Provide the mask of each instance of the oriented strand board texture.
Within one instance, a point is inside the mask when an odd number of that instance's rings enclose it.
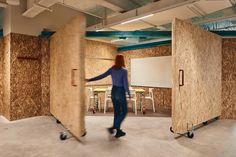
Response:
[[[11,120],[16,120],[18,119],[41,115],[41,79],[40,46],[40,39],[37,37],[30,36],[18,34],[11,34],[11,66],[10,75],[11,73],[10,80],[10,85],[11,93],[10,91],[11,111]],[[20,59],[17,57],[23,57],[26,59]],[[34,59],[28,59],[30,58],[36,58]]]
[[[84,62],[85,54],[84,56],[85,34],[85,29],[86,25],[85,22],[85,18],[83,15],[79,15],[73,19],[61,29],[52,36],[50,43],[50,111],[57,119],[61,121],[63,125],[67,128],[78,138],[82,136],[85,132],[85,120],[84,87],[85,83],[84,81],[85,77],[84,66]],[[74,80],[72,77],[72,69],[78,69],[74,73]],[[72,86],[72,78],[74,82],[77,86]]]
[[[222,61],[222,118],[229,119],[236,119],[236,39],[223,39]]]
[[[124,55],[125,59],[125,63],[127,68],[129,72],[129,81],[131,77],[130,75],[132,74],[130,73],[131,69],[130,62],[131,64],[131,58],[138,58],[151,57],[166,56],[170,56],[171,54],[171,46],[158,46],[160,47],[155,47],[151,48],[134,50],[128,51],[123,52],[122,55]],[[167,109],[171,109],[171,89],[167,88],[154,88],[154,102],[156,107],[159,107]],[[151,109],[152,104],[151,106],[150,102],[147,101],[147,107]],[[148,88],[143,88],[147,91],[148,91]],[[139,87],[142,88],[144,87]]]
[[[49,93],[49,43],[48,39],[42,39],[38,37],[31,36],[11,33],[3,39],[3,66],[3,104],[1,108],[1,114],[5,116],[8,120],[15,120],[29,117],[45,115],[49,115],[49,94],[42,94],[45,93]],[[19,57],[23,57],[20,60]]]
[[[50,40],[46,38],[41,38],[41,115],[50,115]]]
[[[98,41],[86,40],[85,53],[86,51],[85,68],[85,74],[86,78],[90,78],[101,74],[102,73],[103,73],[114,64],[114,61],[112,60],[105,60],[108,59],[114,59],[116,55],[118,49],[110,44],[99,42]],[[89,85],[106,84],[111,84],[112,82],[110,77],[105,78],[105,79],[93,82],[90,82]]]
[[[2,93],[3,97],[3,105],[1,107],[1,114],[8,119],[10,119],[10,34],[3,38],[3,45],[2,62],[2,71],[3,69],[2,76],[2,81],[3,89]]]
[[[86,54],[85,63],[85,77],[88,78],[94,77],[103,73],[109,69],[114,63],[114,62],[115,61],[110,59],[114,59],[117,53],[117,49],[116,47],[112,45],[107,43],[103,43],[98,41],[86,40],[85,50]],[[107,85],[111,85],[112,83],[111,77],[108,77],[101,80],[87,83],[88,86],[93,85],[94,88],[97,85],[105,85],[104,88]],[[89,102],[89,91],[87,87],[86,90],[86,98],[85,102],[87,106]],[[101,103],[104,103],[104,93],[100,93],[99,96],[101,100]]]
[[[222,51],[222,42],[221,37],[201,29],[188,23],[184,22],[180,20],[176,19],[173,24],[172,47],[173,65],[173,77],[172,100],[172,127],[175,133],[184,133],[193,126],[197,125],[203,122],[211,119],[221,115],[221,87]],[[184,86],[179,87],[179,69],[184,69]]]
[[[2,64],[3,60],[3,47],[4,49],[3,44],[3,40],[1,37],[0,42],[0,115],[3,111],[3,68]]]

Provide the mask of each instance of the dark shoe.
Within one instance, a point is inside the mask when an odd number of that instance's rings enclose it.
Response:
[[[111,128],[107,128],[107,130],[110,134],[114,134],[114,128],[112,126]]]
[[[117,130],[117,132],[115,136],[117,138],[119,138],[126,135],[126,133],[121,130]]]

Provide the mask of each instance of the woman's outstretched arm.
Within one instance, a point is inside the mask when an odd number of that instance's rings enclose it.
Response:
[[[100,80],[110,75],[111,75],[111,68],[109,69],[104,73],[98,76],[88,79],[87,80],[88,82]]]
[[[128,71],[126,70],[125,69],[124,74],[123,81],[124,87],[129,96],[130,96],[130,93],[128,81]]]

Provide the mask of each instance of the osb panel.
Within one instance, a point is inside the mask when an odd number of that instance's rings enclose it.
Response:
[[[50,40],[46,38],[42,38],[41,41],[41,90],[42,90],[41,94],[42,98],[41,103],[41,115],[50,115]]]
[[[86,54],[85,55],[86,58],[106,58],[111,59],[115,57],[117,52],[117,48],[114,46],[110,44],[106,43],[98,42],[99,41],[86,40],[85,49]]]
[[[222,62],[222,118],[229,119],[236,119],[236,39],[223,39]]]
[[[115,58],[117,52],[117,48],[113,46],[110,44],[99,42],[98,41],[86,40],[85,50],[86,54],[85,65],[85,76],[86,78],[90,78],[101,74],[102,73],[103,73],[114,64],[114,60],[111,60]],[[105,79],[93,82],[88,83],[88,85],[92,85],[111,84],[112,82],[110,77],[105,78]]]
[[[50,43],[50,111],[55,117],[61,121],[63,125],[67,128],[78,138],[84,134],[85,130],[84,117],[85,119],[84,88],[84,73],[84,51],[85,23],[85,19],[83,15],[79,15],[73,19],[61,29],[52,36]],[[72,78],[72,69],[78,69],[74,71],[74,78]],[[74,83],[72,83],[74,79]]]
[[[140,58],[151,57],[166,56],[170,56],[171,54],[171,46],[161,46],[157,47],[144,49],[142,49],[127,51],[123,52],[122,55],[124,55],[125,59],[126,68],[128,69],[129,73],[129,81],[131,78],[131,72],[130,74],[131,68],[130,64],[131,62],[131,58]],[[154,88],[154,102],[156,107],[159,107],[167,109],[171,109],[171,89],[165,88]],[[146,101],[146,106],[151,109],[152,106],[150,101]],[[148,88],[143,87],[139,87],[144,89],[148,92]]]
[[[172,54],[173,60],[172,64],[173,72],[172,104],[172,127],[174,132],[181,133],[185,132],[193,126],[197,125],[203,122],[219,116],[221,115],[221,81],[222,57],[221,53],[222,49],[222,41],[220,37],[214,34],[201,29],[183,21],[176,19],[174,22],[172,30],[173,33],[172,38],[173,45],[172,46]],[[179,69],[184,69],[184,86],[179,87]]]
[[[3,63],[2,65],[3,61],[3,40],[1,37],[0,42],[0,116],[2,114],[3,110],[3,83],[2,85],[3,81],[3,68],[2,70],[3,66]]]
[[[11,61],[10,78],[10,103],[11,101],[10,110],[11,108],[10,116],[10,120],[15,120],[35,116],[41,115],[41,80],[40,45],[40,38],[26,35],[11,33],[11,58],[10,63]]]
[[[3,73],[2,71],[3,91],[3,103],[2,110],[1,114],[8,119],[10,119],[10,35],[8,35],[3,38],[3,46],[2,63]]]

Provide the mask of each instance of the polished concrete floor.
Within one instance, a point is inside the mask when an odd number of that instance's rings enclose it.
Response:
[[[135,115],[135,113],[131,110],[133,109],[129,109],[128,116],[133,117],[171,117],[171,111],[170,109],[156,108],[156,112],[152,112],[154,111],[151,109],[146,110],[145,114],[144,114],[139,110],[137,111],[137,115]],[[113,116],[114,114],[113,110],[110,108],[104,115],[104,111],[102,108],[101,110],[96,112],[95,114],[90,110],[87,112],[86,113],[87,116]]]
[[[71,138],[65,141],[59,141],[59,132],[66,130],[60,125],[56,123],[54,118],[50,117],[38,117],[21,120],[9,123],[4,120],[0,120],[0,157],[236,157],[236,121],[232,120],[219,120],[195,131],[195,135],[194,139],[189,139],[185,137],[180,137],[169,132],[169,128],[171,124],[171,119],[167,117],[128,117],[123,125],[123,129],[127,132],[127,136],[119,139],[110,138],[105,129],[107,127],[112,123],[112,116],[86,116],[86,126],[88,133],[79,143],[75,138]]]

